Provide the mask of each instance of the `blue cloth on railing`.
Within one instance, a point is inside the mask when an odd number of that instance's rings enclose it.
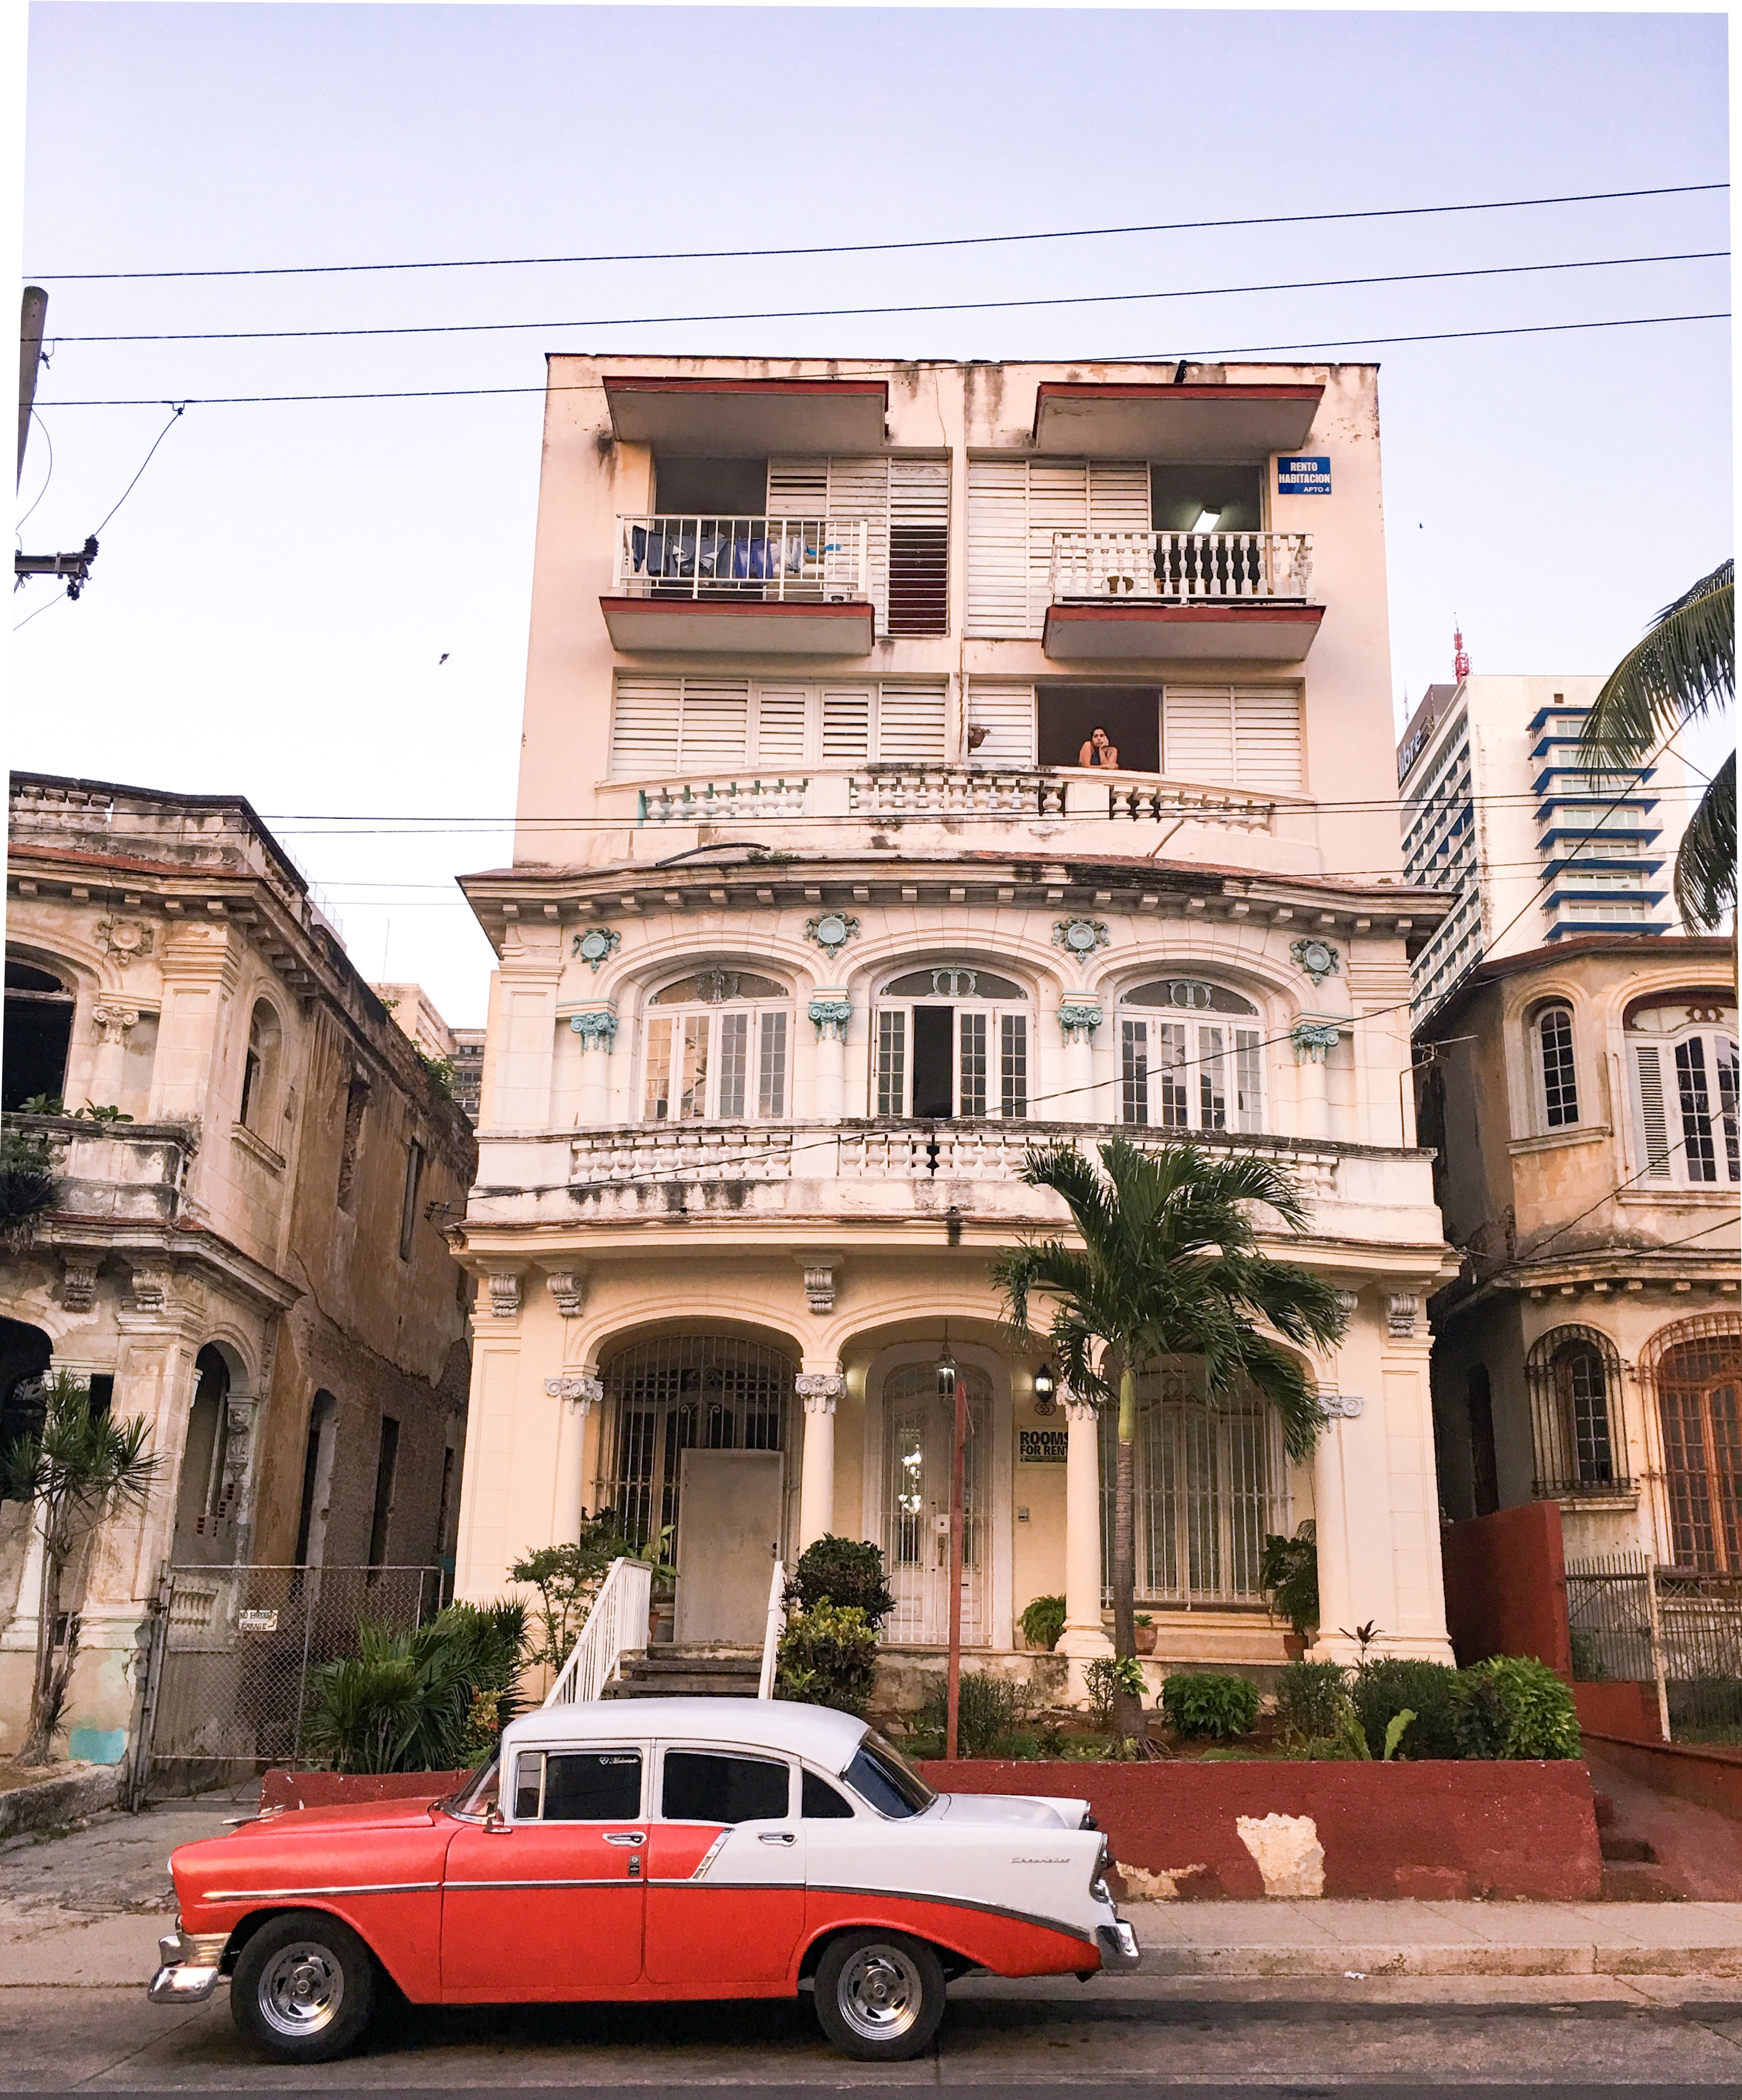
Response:
[[[631,532],[632,572],[641,573],[643,569],[647,554],[648,535],[643,528],[635,526]]]

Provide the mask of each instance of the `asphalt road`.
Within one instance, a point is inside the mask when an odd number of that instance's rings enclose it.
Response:
[[[886,2067],[851,2064],[831,2054],[807,2005],[396,2010],[354,2058],[313,2071],[263,2064],[236,2036],[223,1995],[202,2008],[153,2010],[136,1990],[23,1987],[0,1988],[0,2091],[13,2093],[233,2091],[314,2095],[439,2093],[528,2088],[597,2100],[696,2086],[729,2085],[749,2094],[802,2096],[874,2087],[957,2087],[1028,2099],[1091,2089],[1192,2095],[1333,2092],[1358,2100],[1395,2093],[1562,2095],[1700,2093],[1742,2086],[1742,1989],[1669,1979],[1375,1979],[1360,1983],[1204,1984],[1138,1977],[1078,1985],[968,1980],[955,1988],[936,2045],[921,2060]]]

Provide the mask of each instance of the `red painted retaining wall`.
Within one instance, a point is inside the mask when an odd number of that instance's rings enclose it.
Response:
[[[1625,1681],[1575,1683],[1572,1688],[1581,1732],[1658,1745],[1663,1741],[1655,1683]]]
[[[1442,1559],[1448,1630],[1458,1663],[1465,1667],[1492,1656],[1533,1656],[1570,1680],[1572,1676],[1561,1518],[1559,1504],[1544,1501],[1450,1524],[1442,1531]]]
[[[293,1771],[271,1770],[263,1776],[260,1799],[261,1809],[314,1807],[396,1799],[438,1797],[453,1792],[466,1776],[463,1771],[406,1773],[349,1776],[321,1771]]]
[[[1653,1789],[1708,1807],[1742,1822],[1742,1752],[1715,1746],[1643,1742],[1600,1734],[1593,1729],[1589,1739],[1608,1761]]]
[[[1085,1796],[1119,1860],[1155,1872],[1196,1868],[1183,1893],[1237,1898],[1262,1897],[1263,1882],[1236,1827],[1237,1816],[1311,1816],[1325,1855],[1324,1895],[1332,1897],[1510,1897],[1583,1901],[1601,1893],[1601,1863],[1589,1771],[1581,1762],[1180,1761],[1153,1763],[930,1762],[922,1768],[939,1790]]]

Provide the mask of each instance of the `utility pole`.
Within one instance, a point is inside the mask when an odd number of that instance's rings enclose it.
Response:
[[[28,285],[23,293],[21,314],[17,486],[20,486],[32,415],[46,320],[47,294],[42,288]],[[90,536],[79,552],[38,555],[15,553],[15,591],[21,582],[33,576],[50,576],[66,579],[68,598],[76,601],[89,577],[91,567],[98,553],[98,540]]]

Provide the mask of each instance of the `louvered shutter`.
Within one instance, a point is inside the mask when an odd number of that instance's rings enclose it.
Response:
[[[1303,783],[1300,697],[1293,688],[1236,689],[1233,697],[1236,772],[1234,778],[1242,788],[1280,792],[1298,792]]]
[[[807,754],[807,719],[810,689],[803,685],[760,684],[758,688],[756,762],[762,765],[802,765]]]
[[[1028,470],[1026,461],[972,461],[968,465],[968,539],[966,634],[990,638],[1019,638],[1028,633]]]
[[[877,632],[887,632],[888,578],[888,532],[890,461],[882,456],[860,457],[832,457],[829,461],[827,517],[833,523],[866,521],[868,527],[869,594],[875,608]]]
[[[1149,468],[1143,461],[1097,461],[1087,463],[1087,529],[1092,532],[1148,532],[1152,518]]]
[[[1163,770],[1169,777],[1184,782],[1231,784],[1234,778],[1234,734],[1232,696],[1230,689],[1178,689],[1169,686],[1165,692]]]
[[[611,737],[609,770],[612,779],[663,776],[678,770],[683,682],[677,677],[622,675],[616,682]]]
[[[1088,464],[1085,461],[1028,461],[1028,585],[1024,634],[1032,638],[1041,638],[1050,601],[1054,533],[1057,532],[1083,532],[1090,527]]]
[[[977,748],[970,748],[970,762],[983,768],[1029,768],[1036,764],[1036,695],[1032,686],[1000,685],[975,680],[970,689],[969,717],[970,726],[984,726],[988,733]]]
[[[879,689],[876,754],[880,763],[942,762],[946,749],[947,682],[940,680],[886,682]]]
[[[1634,1047],[1647,1165],[1642,1178],[1664,1182],[1670,1179],[1669,1147],[1660,1049],[1656,1044],[1636,1043]]]
[[[824,687],[821,693],[821,754],[824,765],[864,764],[869,758],[872,688],[869,686]]]
[[[948,461],[892,459],[889,463],[889,583],[887,632],[909,635],[941,635],[948,633],[949,467]]]
[[[768,465],[767,514],[772,517],[822,518],[827,515],[829,496],[829,461],[825,458],[802,458],[796,459],[771,459]]]
[[[749,685],[747,681],[688,677],[682,682],[681,764],[683,770],[741,767],[748,756]]]

